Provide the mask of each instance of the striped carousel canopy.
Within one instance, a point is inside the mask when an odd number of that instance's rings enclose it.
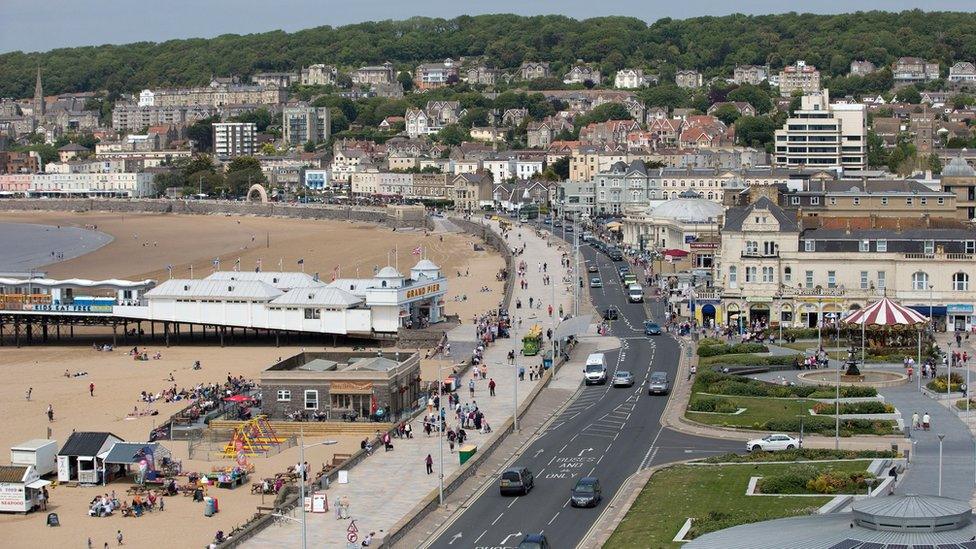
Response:
[[[844,321],[849,324],[862,325],[880,325],[884,326],[901,325],[912,325],[926,322],[930,319],[911,309],[901,306],[886,297],[874,303],[849,315]]]

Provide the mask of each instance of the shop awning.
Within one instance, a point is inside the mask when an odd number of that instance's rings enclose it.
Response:
[[[26,488],[36,489],[40,489],[51,484],[51,482],[43,479],[39,479],[26,484]]]

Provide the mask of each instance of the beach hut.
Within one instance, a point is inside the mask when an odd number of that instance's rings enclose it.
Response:
[[[102,483],[132,475],[135,481],[141,484],[148,480],[155,480],[157,472],[163,462],[171,458],[170,451],[157,442],[116,442],[104,457],[103,462],[107,473]]]
[[[40,505],[40,497],[43,487],[51,483],[41,479],[33,465],[9,465],[0,467],[0,512],[13,512],[26,513],[31,511]]]
[[[123,441],[120,437],[108,432],[73,432],[59,452],[57,458],[59,483],[76,482],[87,484],[102,484],[105,468],[104,459],[114,444]]]

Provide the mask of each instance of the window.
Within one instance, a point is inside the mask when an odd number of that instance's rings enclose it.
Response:
[[[758,241],[746,241],[746,250],[747,254],[758,254]]]
[[[806,270],[805,273],[805,284],[806,288],[811,289],[814,287],[814,272],[811,270]]]
[[[290,390],[277,390],[277,402],[291,402],[291,394]]]
[[[729,284],[734,288],[737,283],[737,266],[729,266]]]
[[[310,308],[306,308],[304,311],[304,318],[308,320],[316,319],[320,319],[321,317],[320,309]],[[384,281],[384,287],[386,282]]]
[[[815,241],[811,240],[808,240],[804,241],[804,251],[807,252],[814,252],[815,250]]]
[[[913,199],[912,197],[908,197],[907,199],[906,197],[906,205],[911,206],[913,205]]]
[[[934,252],[934,240],[925,240],[924,243],[924,253],[927,254],[933,254]]]
[[[815,196],[810,198],[810,203],[812,206],[816,206],[820,204],[820,197]]]
[[[868,271],[860,271],[860,289],[869,289],[869,278]]]
[[[877,271],[877,283],[878,289],[884,289],[886,286],[886,271]]]
[[[945,201],[945,198],[943,197],[939,197],[937,200],[938,205],[944,205]]]
[[[783,275],[784,281],[788,283],[792,281],[792,271],[791,267],[785,267],[784,269],[784,273]]]
[[[883,206],[887,206],[888,204],[888,198],[886,197],[882,197],[881,200],[881,205]]]
[[[953,275],[953,291],[968,291],[969,278],[968,274],[962,272],[958,272]]]
[[[927,198],[925,197],[921,197],[920,200],[920,205],[924,206],[927,205]]]
[[[770,283],[774,282],[774,271],[773,267],[763,267],[762,272],[762,281],[765,283]]]
[[[887,252],[887,241],[885,240],[877,240],[876,243],[876,251],[879,252]]]
[[[796,196],[792,197],[791,198],[791,204],[794,205],[799,205],[800,203],[800,197]]]
[[[836,272],[831,270],[827,272],[827,284],[828,288],[836,288]]]
[[[764,255],[768,256],[772,256],[778,253],[778,246],[775,242],[769,241],[765,241],[763,247]]]
[[[751,267],[746,267],[745,274],[745,282],[757,282],[757,267],[753,266],[749,266]]]
[[[870,250],[870,244],[869,240],[862,240],[860,241],[859,242],[859,252],[869,252]]]
[[[976,253],[976,241],[970,240],[969,241],[965,241],[965,253],[969,254]]]
[[[837,199],[833,197],[831,198],[830,199],[830,205],[836,205],[837,203]]]
[[[304,395],[304,406],[306,410],[318,410],[318,390],[305,390]]]
[[[912,274],[912,290],[928,290],[928,277],[927,273],[919,271]]]
[[[860,198],[858,197],[854,197],[852,200],[853,205],[856,206],[860,205]]]

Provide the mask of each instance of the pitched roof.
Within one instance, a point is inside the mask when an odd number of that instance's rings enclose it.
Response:
[[[296,288],[271,301],[271,305],[297,305],[316,306],[345,309],[362,303],[363,299],[343,289],[332,287],[311,287],[309,288]]]
[[[175,298],[229,298],[250,299],[260,301],[269,301],[282,295],[282,291],[263,281],[225,280],[172,279],[164,282],[145,294],[148,298],[158,298],[162,297]]]
[[[22,482],[28,468],[27,466],[4,465],[0,465],[0,483],[18,483]]]
[[[73,432],[58,453],[58,455],[88,456],[95,456],[109,437],[113,437],[119,440],[123,439],[109,432],[82,432]]]
[[[325,286],[325,283],[317,281],[311,275],[301,272],[262,271],[258,272],[250,271],[218,271],[206,277],[205,280],[233,281],[260,281],[286,291],[292,288],[320,286]]]
[[[783,232],[797,232],[799,229],[795,216],[785,210],[774,203],[766,196],[762,196],[752,204],[744,207],[736,207],[730,208],[726,211],[725,216],[724,230],[729,231],[741,231],[744,222],[755,210],[767,211],[777,219]]]
[[[119,442],[113,445],[104,459],[105,463],[126,464],[136,463],[144,457],[143,452],[154,453],[160,444],[153,442]]]

